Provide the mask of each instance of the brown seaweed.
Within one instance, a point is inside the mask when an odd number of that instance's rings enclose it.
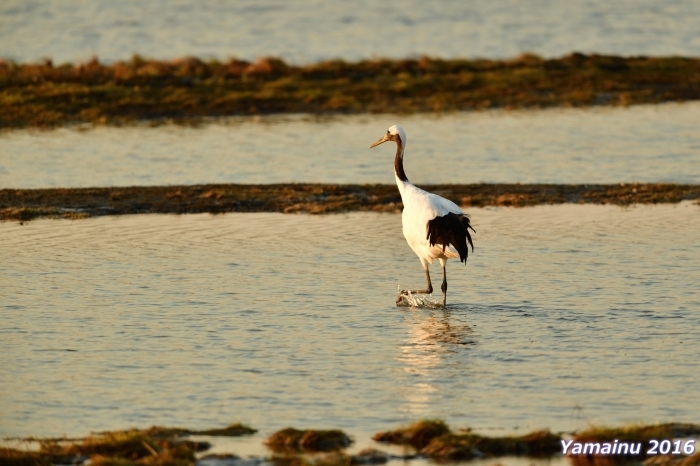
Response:
[[[401,113],[460,111],[493,108],[537,108],[559,106],[627,105],[700,99],[700,58],[666,57],[625,57],[574,53],[560,58],[547,59],[530,54],[507,60],[421,58],[400,60],[377,59],[348,62],[337,60],[301,66],[290,65],[277,58],[262,58],[253,63],[232,59],[226,62],[204,61],[193,57],[168,61],[161,61],[134,56],[132,60],[107,65],[94,58],[87,63],[55,65],[50,59],[34,65],[0,61],[0,128],[51,127],[74,123],[119,124],[142,120],[159,121],[193,121],[206,117],[283,113]]]
[[[322,214],[355,211],[402,212],[401,198],[395,185],[361,185],[293,184],[250,185],[224,184],[213,185],[86,188],[0,189],[0,220],[13,220],[22,222],[43,217],[77,219],[96,216],[147,213],[183,214],[188,213],[267,212]],[[622,183],[609,185],[503,184],[425,185],[421,187],[447,198],[464,207],[498,206],[523,207],[545,204],[578,203],[628,205],[639,203],[676,203],[686,200],[700,200],[700,185],[689,185],[662,183]]]

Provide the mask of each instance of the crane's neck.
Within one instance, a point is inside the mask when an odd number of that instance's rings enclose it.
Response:
[[[398,184],[401,191],[402,185],[410,183],[405,173],[403,165],[403,157],[404,149],[403,144],[400,138],[396,140],[397,146],[397,150],[395,158],[395,174],[397,181],[397,186]]]

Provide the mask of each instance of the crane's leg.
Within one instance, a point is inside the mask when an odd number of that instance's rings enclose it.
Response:
[[[446,293],[447,289],[446,270],[446,259],[440,258],[439,259],[443,273],[443,280],[442,284],[441,289],[443,293],[443,306],[446,306]]]
[[[428,262],[421,259],[421,262],[425,272],[427,283],[427,289],[423,290],[401,290],[400,295],[397,299],[397,305],[403,300],[401,296],[411,294],[430,294],[433,292],[433,288],[431,282],[428,267]]]

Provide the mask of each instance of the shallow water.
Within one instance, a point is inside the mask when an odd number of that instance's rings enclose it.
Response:
[[[0,187],[21,188],[226,183],[324,182],[331,183],[394,183],[393,162],[395,147],[388,144],[369,150],[368,146],[384,133],[391,124],[402,123],[408,134],[405,162],[408,177],[415,183],[473,183],[477,182],[578,183],[661,182],[700,183],[700,137],[696,122],[700,121],[700,102],[619,108],[553,109],[537,111],[495,111],[433,115],[362,115],[315,118],[299,116],[229,119],[196,127],[169,125],[156,127],[136,126],[122,128],[62,129],[51,131],[24,130],[0,133]]]
[[[401,236],[400,215],[363,213],[321,216],[262,214],[121,216],[71,221],[41,220],[26,224],[0,223],[0,307],[3,318],[0,324],[0,435],[81,435],[91,431],[157,424],[207,428],[241,420],[261,429],[261,437],[284,426],[342,428],[360,437],[423,417],[442,417],[455,427],[471,426],[487,433],[519,432],[544,427],[565,431],[596,423],[616,424],[631,421],[696,421],[700,416],[698,343],[700,258],[700,208],[693,203],[625,208],[606,206],[544,206],[520,209],[472,209],[476,249],[466,266],[450,261],[448,309],[432,310],[395,307],[396,286],[423,286],[421,265]]]
[[[240,0],[235,2],[175,0],[140,1],[76,0],[4,0],[0,5],[0,56],[23,61],[51,57],[58,63],[88,59],[95,54],[108,61],[130,58],[134,52],[157,59],[191,55],[224,59],[233,56],[249,59],[273,55],[298,63],[337,58],[363,59],[377,56],[399,58],[423,54],[442,57],[511,57],[528,50],[550,56],[559,56],[573,51],[636,55],[700,55],[700,36],[697,25],[700,20],[700,4],[694,0],[663,2],[652,0],[621,0],[614,2],[598,0],[547,1],[475,0],[468,2],[407,0],[398,4],[362,0],[331,2],[317,0],[269,1]]]

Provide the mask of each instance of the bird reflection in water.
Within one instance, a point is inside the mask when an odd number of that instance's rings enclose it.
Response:
[[[449,377],[456,372],[464,374],[468,370],[463,365],[469,360],[459,356],[477,343],[477,335],[473,328],[453,316],[454,310],[431,310],[411,308],[404,316],[408,329],[408,337],[400,347],[400,354],[397,359],[403,365],[402,369],[408,376],[405,384],[402,388],[402,393],[407,403],[404,411],[413,415],[432,415],[431,406],[440,389],[433,382],[437,379]]]

